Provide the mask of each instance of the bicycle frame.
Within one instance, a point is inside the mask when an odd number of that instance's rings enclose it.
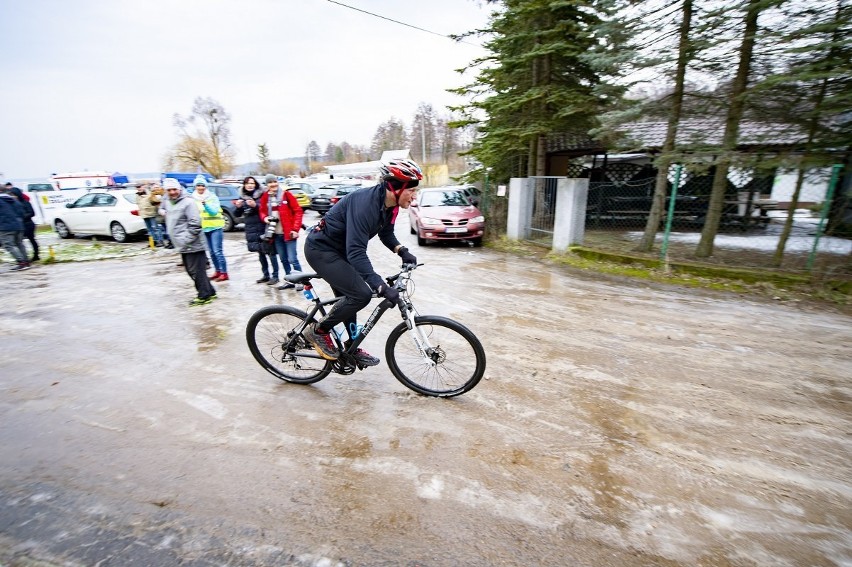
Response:
[[[330,333],[340,353],[345,355],[344,363],[351,363],[353,355],[384,313],[394,305],[383,299],[375,308],[363,326],[358,327],[356,337],[351,337],[351,330],[347,330],[350,335],[351,342],[348,348],[344,348],[343,340],[336,333]],[[399,307],[402,318],[409,330],[413,331],[412,336],[418,350],[427,358],[433,358],[434,351],[421,329],[414,324],[414,319],[411,315],[415,313],[415,309],[410,300],[406,299]],[[298,335],[304,331],[309,321],[314,320],[318,312],[324,318],[327,314],[326,306],[331,305],[345,298],[337,297],[328,300],[321,300],[311,283],[296,284],[296,291],[313,290],[314,298],[309,300],[315,304],[307,314],[306,320],[296,328]],[[389,284],[395,285],[400,291],[405,290],[405,285],[398,282],[407,282],[414,267],[411,267],[394,276],[387,278]],[[345,367],[335,364],[335,372],[344,373]]]

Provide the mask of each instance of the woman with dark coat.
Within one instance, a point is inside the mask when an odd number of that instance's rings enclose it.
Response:
[[[30,260],[33,262],[40,260],[39,251],[39,247],[35,235],[35,224],[33,220],[35,213],[33,208],[30,202],[30,198],[17,187],[11,187],[12,194],[17,197],[24,211],[24,232],[23,237],[31,243],[34,253],[34,257]]]
[[[273,247],[261,238],[266,228],[266,224],[261,221],[258,212],[258,201],[264,190],[253,176],[247,176],[242,180],[241,197],[235,204],[244,218],[245,235],[249,251],[257,252],[262,270],[262,278],[258,279],[255,283],[265,283],[270,286],[279,283],[279,266]],[[270,278],[269,265],[271,261],[272,273]]]

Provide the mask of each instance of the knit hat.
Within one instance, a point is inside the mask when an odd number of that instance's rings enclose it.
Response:
[[[265,178],[265,183],[274,182],[278,182],[278,177],[275,175],[271,174],[267,174]]]
[[[162,185],[163,189],[182,189],[181,185],[176,179],[172,178],[167,178],[163,180]]]
[[[201,175],[197,175],[195,179],[194,178],[193,186],[202,185],[207,186],[207,181],[205,177]]]

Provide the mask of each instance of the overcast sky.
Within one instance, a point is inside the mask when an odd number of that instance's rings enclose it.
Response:
[[[461,101],[444,89],[460,86],[466,79],[453,71],[485,53],[476,44],[460,43],[322,0],[0,0],[3,37],[0,47],[0,170],[6,180],[46,177],[55,172],[102,170],[135,173],[160,171],[163,153],[178,139],[171,120],[175,113],[189,115],[195,97],[212,97],[231,115],[232,140],[237,150],[237,164],[256,160],[256,144],[267,143],[273,158],[300,156],[312,139],[324,149],[328,142],[368,145],[378,126],[394,116],[409,125],[420,101],[430,103],[438,110]],[[479,0],[339,0],[344,4],[445,35],[461,33],[484,26],[490,10]]]

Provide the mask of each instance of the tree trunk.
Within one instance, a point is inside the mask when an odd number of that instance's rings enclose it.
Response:
[[[780,267],[782,263],[787,239],[792,230],[794,212],[798,205],[800,194],[803,183],[805,170],[804,166],[800,166],[798,170],[797,178],[793,194],[790,202],[787,216],[777,246],[776,250],[773,256],[772,262],[775,267]]]
[[[758,17],[762,8],[762,0],[749,0],[745,21],[745,26],[738,67],[730,98],[730,103],[726,119],[722,145],[714,176],[705,224],[695,253],[696,257],[710,257],[713,252],[715,238],[721,218],[728,181],[727,177],[731,159],[731,153],[736,149],[740,121],[743,114],[745,99],[745,92],[747,88],[758,25]]]
[[[680,29],[679,47],[675,81],[675,87],[672,97],[672,104],[669,116],[666,136],[662,149],[661,157],[658,163],[658,170],[652,202],[652,206],[642,239],[638,245],[636,250],[647,252],[652,250],[665,207],[668,181],[668,172],[671,162],[669,155],[674,151],[678,126],[680,120],[684,94],[685,72],[692,50],[689,34],[691,29],[692,7],[692,0],[684,0],[682,8],[682,23]]]
[[[772,261],[774,266],[778,268],[782,265],[786,243],[792,230],[793,218],[798,204],[808,157],[812,150],[814,141],[819,127],[821,112],[828,88],[828,78],[824,78],[821,82],[814,103],[814,109],[809,120],[808,135],[804,153],[799,163],[796,185],[792,196],[784,226],[777,245]],[[842,16],[842,2],[839,2],[835,16],[835,28],[832,35],[832,46],[829,53],[829,60],[834,55],[841,40],[839,24]]]

